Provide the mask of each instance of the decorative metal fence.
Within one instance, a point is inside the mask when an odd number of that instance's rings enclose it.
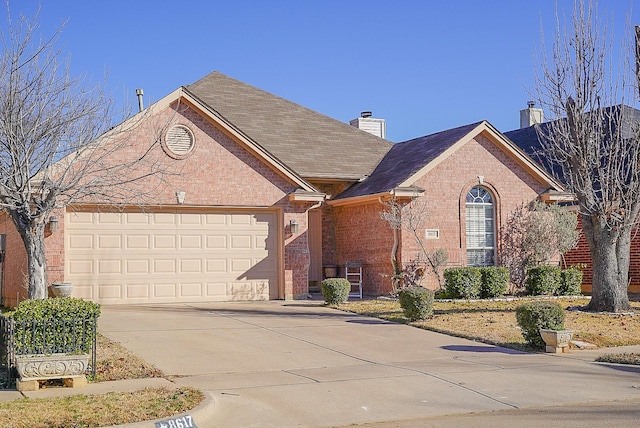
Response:
[[[90,354],[90,375],[95,377],[96,369],[97,323],[98,317],[83,319],[66,320],[53,318],[43,320],[15,321],[12,317],[0,316],[0,368],[4,371],[5,377],[4,388],[11,388],[15,379],[15,357],[19,355],[35,354],[46,355],[58,353],[76,354],[85,353]]]

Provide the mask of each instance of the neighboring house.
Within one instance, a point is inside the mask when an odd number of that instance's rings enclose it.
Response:
[[[521,128],[503,134],[550,172],[553,172],[553,166],[546,160],[536,126],[540,127],[543,135],[552,122],[544,122],[543,111],[530,102],[527,109],[521,110]],[[592,284],[592,264],[589,246],[582,232],[577,247],[565,254],[563,259],[566,266],[579,265],[587,266],[583,270],[584,274],[582,288],[584,292],[590,292]],[[632,292],[640,292],[640,234],[636,233],[632,236],[631,253],[628,290]],[[607,111],[612,111],[609,117],[619,117],[617,112],[624,108],[622,116],[627,119],[621,125],[622,135],[630,137],[634,132],[634,128],[640,125],[640,110],[624,105],[607,107]],[[561,176],[561,170],[556,168],[555,175]]]
[[[384,201],[394,195],[401,199],[426,198],[433,213],[425,226],[435,239],[428,244],[448,251],[450,265],[492,264],[497,256],[498,230],[513,207],[562,188],[534,161],[485,121],[392,145],[384,137],[384,122],[365,114],[348,125],[216,72],[188,86],[179,88],[138,115],[144,122],[130,133],[132,157],[161,129],[161,144],[153,149],[179,167],[180,174],[165,176],[153,203],[133,201],[116,209],[97,200],[74,205],[57,214],[59,227],[45,238],[49,282],[65,281],[74,283],[74,295],[107,304],[306,298],[311,283],[317,285],[323,278],[323,265],[363,262],[365,294],[382,294],[390,291],[392,232],[380,216]],[[2,267],[2,298],[9,307],[25,298],[24,277],[26,258],[22,243],[10,220],[0,218],[0,233],[6,234],[6,257]],[[403,263],[415,257],[417,249],[411,239],[402,232],[397,256]]]

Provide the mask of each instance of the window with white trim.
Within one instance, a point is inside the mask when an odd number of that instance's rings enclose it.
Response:
[[[466,197],[465,209],[466,225],[466,239],[467,261],[467,266],[490,266],[494,265],[495,257],[495,225],[494,204],[492,196],[486,188],[478,186],[471,188]]]

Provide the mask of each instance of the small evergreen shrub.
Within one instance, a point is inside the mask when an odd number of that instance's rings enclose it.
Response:
[[[446,294],[452,298],[475,299],[480,297],[481,291],[482,276],[479,269],[474,267],[458,267],[445,269],[444,273]]]
[[[575,267],[571,267],[561,271],[560,285],[557,291],[557,295],[563,295],[567,296],[572,295],[582,295],[582,290],[581,286],[583,277],[583,272],[579,269]]]
[[[399,302],[404,314],[409,320],[413,321],[425,319],[430,316],[433,312],[434,296],[434,292],[423,287],[419,286],[412,286],[400,290],[398,294],[399,296]]]
[[[348,299],[351,287],[350,282],[344,278],[329,278],[322,281],[321,286],[322,295],[327,304],[337,304],[346,302]]]
[[[505,267],[488,266],[488,267],[479,268],[482,280],[481,285],[481,298],[491,298],[500,296],[505,294],[508,288],[509,276],[509,270]]]
[[[22,301],[14,310],[2,315],[13,318],[15,325],[14,335],[15,339],[15,351],[18,356],[27,353],[40,353],[44,354],[56,352],[79,353],[90,353],[94,338],[94,325],[100,314],[100,305],[92,302],[70,297],[60,298]]]
[[[516,317],[518,325],[521,327],[523,337],[530,344],[537,347],[544,347],[545,344],[539,332],[539,329],[564,330],[564,322],[565,314],[563,309],[558,303],[546,301],[536,301],[522,304],[516,307]]]
[[[560,285],[560,275],[561,269],[557,266],[536,266],[527,270],[526,289],[527,293],[531,295],[555,295]]]

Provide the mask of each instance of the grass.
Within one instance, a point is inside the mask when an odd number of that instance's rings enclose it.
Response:
[[[96,369],[96,376],[93,381],[99,382],[128,379],[163,377],[163,373],[159,370],[126,349],[119,344],[111,341],[99,333],[97,338]]]
[[[141,391],[92,395],[81,394],[57,398],[35,399],[24,398],[8,402],[0,403],[0,427],[11,428],[32,428],[95,427],[116,425],[170,417],[194,408],[203,400],[204,396],[200,391],[190,388],[150,388]],[[97,346],[96,377],[91,382],[97,382],[139,378],[162,377],[163,373],[117,343],[111,341],[102,335],[98,335]],[[56,382],[46,382],[45,387],[56,387]]]
[[[527,351],[536,350],[525,342],[515,318],[515,308],[528,299],[519,299],[508,301],[499,300],[491,301],[435,301],[434,306],[434,315],[425,320],[411,322],[405,317],[397,301],[385,300],[374,300],[352,301],[338,306],[339,309],[360,314],[412,325],[421,328],[486,343]],[[640,344],[640,317],[636,315],[616,315],[589,313],[572,310],[566,311],[565,327],[574,331],[574,339],[590,343],[599,347],[610,347]],[[588,303],[588,298],[561,298],[556,301],[566,309],[583,306]],[[631,306],[640,313],[640,302],[634,301]]]
[[[109,426],[147,420],[163,418],[189,410],[199,403],[202,399],[202,392],[189,388],[170,389],[164,388],[156,388],[127,393],[110,393],[102,395],[77,395],[66,397],[39,399],[31,399],[25,398],[9,402],[0,403],[0,426],[7,428],[55,428],[72,427],[76,428]]]

